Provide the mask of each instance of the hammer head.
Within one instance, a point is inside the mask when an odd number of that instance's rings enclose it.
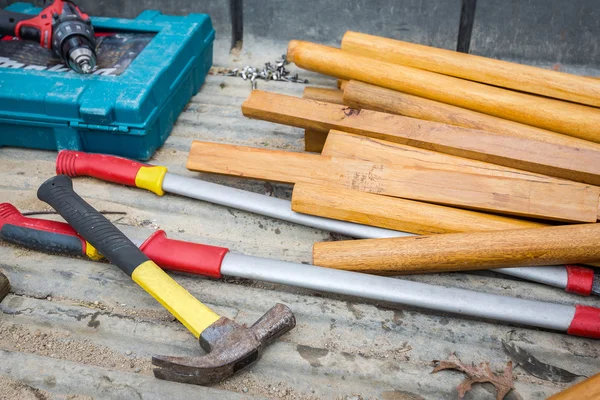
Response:
[[[222,317],[202,332],[199,339],[200,345],[208,354],[198,357],[180,357],[156,356],[152,357],[152,364],[160,368],[153,369],[156,378],[177,382],[204,385],[216,383],[231,376],[240,370],[256,362],[261,356],[264,348],[273,341],[294,328],[296,323],[294,315],[288,307],[278,303],[249,328],[226,318]]]

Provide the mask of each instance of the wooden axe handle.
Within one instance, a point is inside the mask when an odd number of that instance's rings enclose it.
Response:
[[[577,225],[546,227],[499,231],[443,234],[400,238],[315,243],[313,250],[313,265],[377,274],[395,275],[399,274],[462,271],[517,266],[556,265],[594,262],[600,260],[600,224],[583,224]]]
[[[355,32],[347,31],[343,38],[341,48],[345,51],[397,64],[421,69],[468,80],[511,89],[598,107],[600,103],[600,83],[587,77],[500,60],[412,43]]]
[[[597,374],[568,388],[548,398],[548,400],[567,400],[600,399],[600,374]]]

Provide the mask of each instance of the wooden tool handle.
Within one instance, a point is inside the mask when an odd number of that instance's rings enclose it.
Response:
[[[378,274],[394,275],[399,274],[460,271],[517,266],[556,265],[594,262],[600,260],[600,224],[575,225],[489,232],[455,233],[414,237],[315,243],[313,250],[313,263],[319,266]]]
[[[600,134],[597,129],[600,124],[600,109],[582,105],[513,91],[383,61],[351,53],[330,47],[299,41],[291,41],[288,47],[288,59],[301,68],[343,79],[360,81],[404,92],[437,101],[458,106],[530,125],[600,143]]]
[[[586,148],[596,151],[600,151],[600,144],[542,129],[501,118],[405,93],[353,80],[344,85],[343,102],[350,107],[360,109],[365,109],[394,114],[468,128],[492,132],[512,137],[531,139],[543,142],[576,148]]]
[[[381,60],[461,78],[469,80],[512,89],[599,107],[600,103],[600,83],[590,78],[480,56],[452,51],[355,32],[349,31],[343,37],[341,47],[345,51],[370,57]]]
[[[583,400],[587,399],[591,400],[600,399],[600,373],[593,376],[568,388],[567,389],[548,398],[548,400]]]

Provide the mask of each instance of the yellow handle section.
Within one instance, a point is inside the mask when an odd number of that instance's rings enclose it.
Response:
[[[199,301],[157,266],[154,262],[149,260],[139,265],[134,271],[131,278],[158,301],[185,326],[197,339],[203,331],[219,319],[220,317],[206,306]]]
[[[94,246],[93,247],[90,243],[86,241],[86,247],[85,251],[88,258],[94,261],[97,261],[102,259],[103,257]]]
[[[167,172],[167,168],[163,166],[150,166],[148,167],[142,166],[137,173],[135,180],[136,187],[145,189],[150,191],[160,196],[164,195],[165,192],[163,191],[162,186],[164,178]]]

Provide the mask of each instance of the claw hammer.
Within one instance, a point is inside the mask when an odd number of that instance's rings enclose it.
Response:
[[[229,319],[218,315],[194,297],[164,272],[116,227],[75,192],[70,177],[63,175],[58,175],[48,180],[40,186],[37,194],[39,199],[49,204],[88,242],[111,262],[116,265],[159,302],[199,339],[200,345],[208,354],[200,357],[181,357],[153,356],[152,363],[159,368],[153,371],[157,378],[179,382],[205,385],[219,382],[258,360],[267,345],[290,330],[295,326],[295,316],[288,307],[282,304],[277,304],[250,327],[240,325]]]

